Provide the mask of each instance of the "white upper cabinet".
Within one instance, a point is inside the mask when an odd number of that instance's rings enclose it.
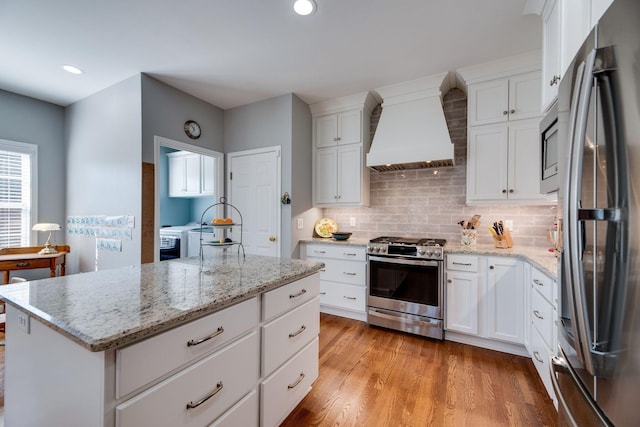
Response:
[[[314,118],[316,147],[318,148],[346,144],[357,144],[362,142],[362,110],[356,110]]]
[[[379,103],[369,92],[311,105],[313,117],[313,204],[317,207],[346,206],[369,206],[369,171],[365,166],[365,157],[370,145],[370,132],[369,128],[371,111]]]
[[[560,55],[561,51],[560,34],[560,15],[561,9],[557,0],[551,0],[546,2],[545,6],[542,12],[543,55],[542,62],[542,106],[543,111],[548,109],[556,99],[561,75]]]
[[[556,99],[558,83],[578,50],[592,29],[606,10],[613,2],[613,0],[546,0],[540,10],[534,11],[541,14],[542,22],[543,46],[542,91],[542,101],[543,111],[547,110]]]
[[[540,72],[533,72],[502,79],[498,79],[470,85],[468,98],[469,112],[468,121],[470,126],[503,122],[540,116]]]
[[[185,197],[189,198],[213,195],[215,190],[215,158],[185,151],[178,151],[167,154],[169,167],[169,197]]]

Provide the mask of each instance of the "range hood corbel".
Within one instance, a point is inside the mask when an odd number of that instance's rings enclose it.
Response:
[[[375,132],[370,151],[367,155],[367,166],[380,172],[427,168],[454,166],[453,146],[448,130],[442,106],[441,95],[445,85],[449,89],[448,72],[437,75],[375,89],[383,100],[381,117]]]

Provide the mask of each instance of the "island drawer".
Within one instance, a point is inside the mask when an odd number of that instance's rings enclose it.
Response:
[[[306,247],[306,254],[307,258],[315,257],[322,258],[330,258],[347,260],[358,261],[366,261],[366,248],[364,247],[341,245],[332,245],[324,244],[318,245],[308,244]]]
[[[201,426],[211,423],[255,387],[259,377],[258,368],[259,340],[255,331],[219,351],[197,362],[191,366],[116,407],[116,427],[161,426]]]
[[[361,286],[347,285],[338,283],[326,282],[321,282],[320,300],[321,304],[338,308],[358,311],[363,313],[366,309],[366,287]]]
[[[328,281],[346,283],[363,286],[366,286],[366,278],[367,264],[364,262],[358,262],[333,259],[307,258],[310,261],[325,262],[325,268],[320,271],[320,281]]]
[[[259,319],[259,312],[257,298],[255,297],[181,326],[116,351],[116,398],[120,398],[186,364],[192,360],[216,349],[234,339],[250,329],[257,327]],[[214,336],[198,344],[196,342]]]
[[[252,391],[213,423],[208,426],[211,427],[259,427],[259,407],[258,394],[256,390],[252,390]]]
[[[296,307],[310,300],[318,295],[319,291],[319,274],[316,273],[312,275],[265,293],[262,300],[262,317],[265,322]]]
[[[479,257],[475,256],[448,254],[446,257],[446,266],[447,270],[461,271],[474,272],[478,272],[478,258]]]
[[[309,391],[312,384],[318,376],[318,363],[319,341],[316,337],[312,342],[265,380],[261,383],[261,405],[260,409],[261,419],[261,426],[266,427],[277,426],[304,397]]]
[[[319,298],[317,297],[312,300],[263,326],[263,338],[262,342],[263,350],[263,368],[262,375],[267,376],[308,343],[319,334]]]

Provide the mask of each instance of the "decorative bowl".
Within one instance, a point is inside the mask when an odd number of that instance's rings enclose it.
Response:
[[[332,232],[332,237],[337,240],[345,240],[349,239],[352,234],[351,232],[334,232],[333,234]]]

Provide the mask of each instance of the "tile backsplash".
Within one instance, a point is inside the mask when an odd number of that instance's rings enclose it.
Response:
[[[461,228],[457,223],[462,220],[468,220],[475,214],[481,215],[477,238],[478,244],[493,244],[487,227],[497,220],[513,220],[512,234],[514,245],[531,246],[547,248],[552,246],[546,239],[546,230],[552,227],[557,211],[557,206],[466,206],[466,173],[467,139],[466,116],[467,106],[465,93],[458,89],[453,89],[444,96],[444,110],[454,147],[455,167],[414,170],[399,172],[371,172],[370,207],[356,208],[324,208],[324,216],[335,219],[340,230],[353,232],[353,237],[369,239],[385,235],[443,238],[452,242],[460,242]],[[372,114],[372,135],[375,131],[381,109],[379,105]],[[350,226],[351,217],[356,219],[356,226]]]

